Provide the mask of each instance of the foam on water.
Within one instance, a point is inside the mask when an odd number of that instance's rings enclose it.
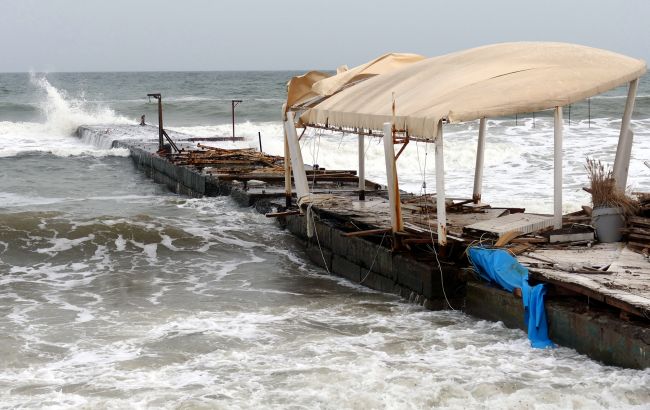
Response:
[[[83,98],[74,98],[35,78],[45,98],[38,103],[49,119],[45,122],[0,122],[0,141],[17,141],[13,154],[6,143],[0,149],[3,177],[0,181],[0,353],[0,407],[101,408],[290,408],[645,408],[650,401],[650,370],[636,371],[603,366],[570,349],[532,350],[524,332],[505,328],[503,324],[476,320],[459,312],[432,312],[333,276],[313,266],[295,238],[252,209],[238,208],[229,198],[184,198],[166,193],[133,170],[128,159],[111,157],[128,153],[109,149],[106,140],[156,138],[155,127],[119,127],[132,122],[106,108],[91,108]],[[490,120],[488,129],[484,198],[494,204],[524,205],[530,210],[550,211],[552,171],[552,124],[548,118],[520,119],[517,126],[510,120]],[[611,162],[621,120],[604,118],[567,123],[565,149],[567,209],[588,202],[579,188],[587,181],[582,167],[585,155]],[[449,194],[467,197],[471,191],[478,124],[445,128],[445,155]],[[357,136],[309,131],[302,141],[304,161],[329,168],[356,169]],[[413,192],[434,191],[435,171],[433,146],[412,142],[399,159],[401,187]],[[242,143],[209,143],[229,147],[257,147],[260,131],[265,152],[283,155],[282,124],[278,121],[249,121],[237,124],[237,135],[247,138]],[[634,187],[647,188],[650,172],[641,162],[650,158],[650,120],[641,118],[634,121],[635,141],[629,181]],[[377,139],[366,139],[367,178],[384,183],[383,144]],[[231,124],[219,120],[212,125],[170,128],[196,136],[231,136]],[[102,125],[109,137],[70,137],[70,130],[80,123]],[[198,103],[218,97],[180,93],[167,99],[173,104]],[[111,97],[94,96],[92,101],[113,101]],[[36,158],[29,153],[56,153]]]
[[[186,199],[166,197],[157,200],[174,213],[167,215],[86,219],[63,213],[30,213],[0,219],[0,242],[11,244],[0,253],[2,268],[0,302],[11,309],[0,322],[5,331],[1,350],[14,352],[0,361],[0,389],[4,406],[161,407],[311,407],[332,408],[511,407],[642,408],[649,399],[650,373],[602,366],[569,349],[531,350],[524,332],[507,329],[501,324],[475,320],[459,312],[432,312],[330,276],[308,263],[292,237],[253,210],[240,210],[227,198]],[[28,249],[45,249],[31,267],[17,263]]]

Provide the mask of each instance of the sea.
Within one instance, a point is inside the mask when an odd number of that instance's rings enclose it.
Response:
[[[174,194],[137,171],[126,151],[74,136],[79,125],[121,126],[138,123],[142,114],[150,124],[156,125],[157,105],[145,95],[162,92],[166,128],[198,137],[232,136],[231,99],[243,100],[235,109],[236,133],[246,141],[221,146],[260,147],[272,154],[283,154],[281,111],[289,78],[301,72],[0,73],[0,408],[166,408],[417,409],[422,408],[545,409],[650,408],[650,372],[606,366],[564,346],[548,350],[532,349],[524,331],[508,329],[501,323],[478,320],[459,311],[429,311],[417,305],[331,275],[311,263],[296,240],[273,221],[224,197],[192,198]],[[488,120],[483,200],[494,205],[521,206],[532,212],[552,213],[553,117],[549,111]],[[612,164],[627,91],[625,86],[564,109],[564,209],[569,212],[588,204],[586,157]],[[444,150],[448,195],[471,198],[478,122],[446,126]],[[305,162],[332,169],[357,169],[357,136],[310,129],[301,142]],[[641,78],[632,124],[635,135],[628,181],[630,191],[650,189],[650,112],[650,77]],[[431,193],[436,185],[433,145],[411,142],[398,161],[400,189],[418,194]],[[366,139],[366,178],[385,184],[383,149],[379,138]],[[157,139],[157,129],[137,126],[128,138]]]

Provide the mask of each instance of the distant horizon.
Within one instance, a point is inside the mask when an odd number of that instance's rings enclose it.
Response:
[[[370,8],[365,2],[332,0],[325,8],[295,0],[283,0],[279,3],[257,0],[224,3],[205,0],[191,0],[181,3],[150,0],[99,2],[76,0],[4,0],[0,21],[0,39],[4,58],[0,60],[0,73],[40,72],[50,73],[261,71],[305,71],[317,67],[321,70],[335,70],[339,65],[357,66],[388,52],[409,52],[431,57],[490,44],[524,41],[542,41],[571,43],[608,50],[650,62],[650,26],[646,20],[650,13],[650,2],[646,0],[627,0],[622,3],[605,0],[549,0],[542,5],[524,4],[516,0],[489,2],[458,0],[450,4],[435,1],[403,0],[398,4],[390,0],[376,0]]]
[[[79,71],[0,71],[0,74],[69,74],[86,74],[119,73],[198,73],[221,72],[299,72],[312,70],[316,70],[324,72],[336,72],[332,69],[325,69],[309,68],[307,69],[240,69],[242,70],[228,69],[200,70],[115,70]]]

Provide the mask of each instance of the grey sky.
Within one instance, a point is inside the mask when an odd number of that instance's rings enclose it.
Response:
[[[0,71],[98,71],[181,70],[331,69],[341,64],[356,65],[389,51],[413,52],[431,56],[485,44],[508,41],[538,40],[571,42],[608,49],[650,61],[650,0],[545,0],[541,1],[509,0],[474,1],[460,0],[435,1],[395,0],[354,1],[232,0],[228,1],[190,0],[179,1],[149,0],[0,0]]]

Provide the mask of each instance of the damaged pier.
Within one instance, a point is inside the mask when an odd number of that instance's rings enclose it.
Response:
[[[527,215],[514,208],[473,207],[466,199],[448,198],[446,204],[450,242],[444,257],[438,258],[433,249],[435,242],[431,227],[435,227],[436,198],[411,196],[403,193],[401,199],[405,230],[398,235],[391,235],[390,203],[386,187],[364,180],[365,200],[359,200],[359,179],[356,170],[330,170],[306,168],[309,189],[315,199],[299,213],[296,209],[295,194],[292,203],[295,208],[287,209],[284,180],[284,159],[248,149],[226,150],[196,143],[190,136],[170,132],[180,152],[162,155],[158,153],[158,140],[128,140],[119,137],[130,132],[113,127],[79,127],[80,137],[128,149],[136,167],[174,192],[191,196],[229,195],[242,206],[251,206],[278,219],[279,223],[301,240],[310,259],[331,273],[380,291],[392,293],[431,309],[461,309],[476,317],[503,322],[508,327],[523,328],[523,307],[516,295],[476,281],[470,272],[464,252],[469,239],[463,238],[464,228],[484,221],[511,215]],[[627,310],[564,287],[566,281],[558,280],[549,293],[546,306],[551,340],[608,364],[641,369],[650,367],[650,324],[646,317],[631,314]],[[534,240],[527,243],[513,239],[507,246],[514,252],[522,254],[526,251],[537,265],[530,263],[531,277],[538,281],[537,269],[565,267],[562,263],[542,262],[538,252],[530,247]],[[610,247],[614,259],[624,252],[620,248]],[[619,277],[619,273],[601,273],[611,278]],[[650,275],[646,269],[636,274]]]

